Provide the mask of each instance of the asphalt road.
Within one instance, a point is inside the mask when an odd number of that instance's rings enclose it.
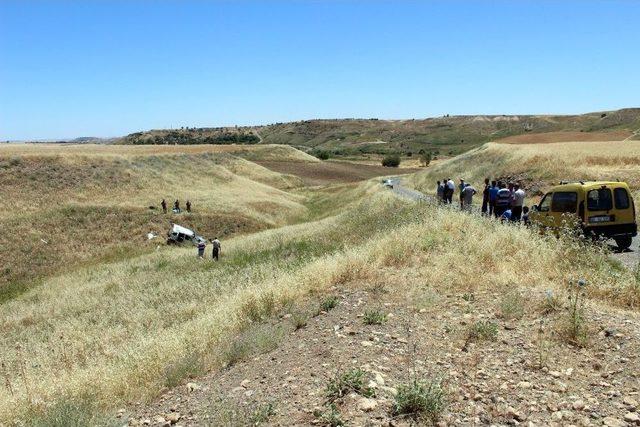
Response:
[[[636,269],[640,263],[640,239],[635,237],[632,244],[629,249],[622,251],[618,249],[613,241],[610,242],[610,247],[613,258],[618,260],[629,269]],[[392,177],[389,180],[393,186],[390,190],[398,196],[404,198],[414,201],[428,201],[433,199],[432,197],[424,194],[416,190],[404,187],[400,177]]]

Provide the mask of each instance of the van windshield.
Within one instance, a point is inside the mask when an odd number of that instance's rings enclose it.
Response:
[[[613,206],[612,202],[612,195],[610,190],[606,188],[600,188],[602,189],[593,190],[589,191],[587,197],[587,204],[588,210],[595,211],[606,211],[611,210]]]
[[[552,200],[551,209],[554,212],[575,213],[577,208],[577,192],[554,192]]]

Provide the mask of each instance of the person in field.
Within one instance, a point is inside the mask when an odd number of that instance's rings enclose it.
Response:
[[[521,189],[519,184],[517,183],[513,186],[512,203],[511,209],[512,211],[512,221],[520,221],[522,215],[525,197],[525,193],[523,189]]]
[[[452,202],[453,194],[455,190],[455,183],[449,177],[446,182],[447,182],[446,191],[447,189],[446,198],[446,203],[451,204]]]
[[[507,208],[500,216],[500,220],[503,221],[508,221],[508,222],[512,221],[512,212],[511,208]]]
[[[211,242],[213,247],[212,252],[212,258],[218,261],[219,259],[220,254],[221,250],[221,243],[217,237],[215,237]]]
[[[162,209],[164,214],[168,213],[167,212],[167,204],[165,199],[162,199],[161,204]]]
[[[511,206],[511,201],[512,195],[510,189],[506,188],[503,182],[499,182],[498,185],[499,189],[496,198],[494,213],[495,217],[501,218],[506,210],[510,210]]]
[[[442,181],[437,181],[436,197],[438,202],[441,203],[444,201],[444,184],[440,182]]]
[[[470,212],[472,211],[472,205],[473,197],[477,192],[475,188],[473,187],[468,183],[466,183],[464,188],[462,192],[463,199],[463,203],[462,206],[465,211]]]
[[[529,225],[529,210],[530,210],[528,206],[524,206],[522,212],[522,217],[521,219],[523,224],[527,226]]]
[[[206,247],[206,243],[204,239],[200,239],[197,245],[198,255],[199,258],[203,259],[204,257]]]
[[[489,198],[490,180],[489,178],[485,178],[482,196],[483,196],[481,209],[482,215],[487,215],[487,214],[489,207]]]
[[[489,216],[492,216],[494,214],[495,206],[496,201],[499,189],[497,183],[497,181],[493,180],[489,189]]]
[[[188,199],[186,202],[186,210],[189,214],[191,211],[191,203]]]
[[[461,178],[458,187],[459,188],[460,208],[462,211],[464,208],[464,195],[465,183],[464,179]]]
[[[174,212],[179,213],[180,211],[180,204],[178,199],[176,199],[174,203],[174,209],[173,207]]]

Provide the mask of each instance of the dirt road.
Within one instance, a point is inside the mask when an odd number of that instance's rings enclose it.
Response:
[[[636,269],[640,264],[640,240],[635,238],[630,248],[623,251],[618,250],[615,243],[611,242],[610,246],[612,257],[617,260],[630,269]],[[413,201],[433,201],[432,197],[413,189],[402,186],[402,181],[400,177],[394,177],[389,180],[392,185],[391,191],[398,196]]]

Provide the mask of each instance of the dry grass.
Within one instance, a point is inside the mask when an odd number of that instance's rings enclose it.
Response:
[[[193,227],[207,237],[226,236],[282,225],[305,214],[304,197],[290,191],[300,185],[299,179],[271,171],[247,159],[285,158],[300,161],[311,157],[290,147],[255,146],[102,146],[2,145],[0,149],[0,186],[6,195],[0,217],[4,231],[0,237],[0,245],[4,249],[0,257],[0,286],[10,283],[15,287],[30,286],[33,280],[85,263],[142,253],[155,249],[162,239],[147,242],[145,236],[150,231],[164,237],[171,221]],[[184,207],[186,199],[192,200],[194,213],[190,215],[162,215],[159,204],[164,197],[170,206],[177,197]],[[4,288],[0,293],[13,293]]]
[[[414,183],[425,191],[433,193],[435,189],[435,181],[448,177],[455,179],[462,177],[479,187],[486,177],[518,177],[527,182],[532,182],[541,188],[557,183],[561,180],[625,180],[636,192],[640,187],[640,141],[626,141],[624,142],[562,142],[551,144],[508,144],[488,143],[479,148],[431,167],[426,171],[413,177]]]
[[[393,292],[404,292],[426,282],[434,289],[453,287],[470,292],[487,287],[506,289],[515,286],[562,291],[564,282],[579,276],[589,281],[588,297],[607,300],[616,305],[637,306],[638,291],[634,275],[610,262],[606,254],[592,247],[582,247],[572,241],[539,236],[524,227],[505,226],[490,220],[430,206],[405,204],[382,192],[333,217],[229,240],[222,263],[198,262],[190,250],[162,252],[79,271],[48,280],[46,284],[0,306],[0,356],[5,367],[5,386],[0,391],[0,422],[26,417],[31,413],[42,413],[62,401],[91,401],[100,409],[153,397],[167,381],[168,367],[184,365],[185,360],[197,360],[199,370],[215,369],[225,363],[221,344],[256,320],[256,313],[276,313],[294,302],[337,285],[345,286],[353,282],[375,282],[401,268],[412,267],[412,273]],[[172,383],[179,380],[174,370],[170,370]]]

